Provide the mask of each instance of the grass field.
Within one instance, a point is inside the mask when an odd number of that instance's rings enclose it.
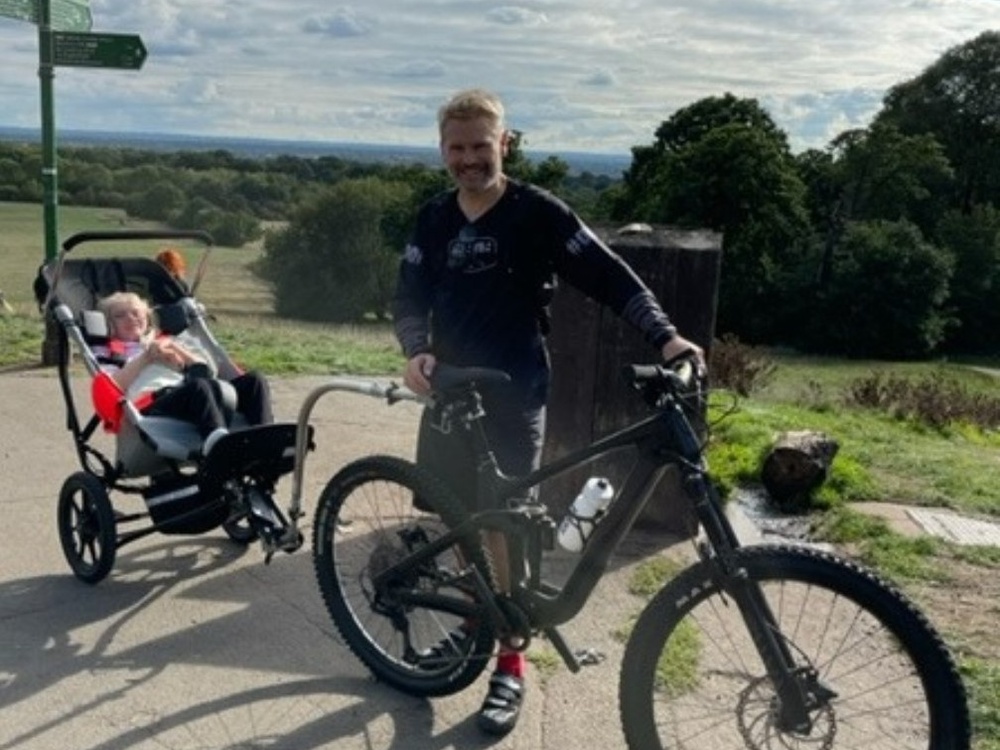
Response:
[[[1000,750],[1000,635],[993,626],[1000,615],[1000,551],[995,548],[961,548],[942,542],[912,542],[896,535],[885,524],[851,511],[856,500],[948,507],[966,513],[1000,520],[1000,431],[957,424],[938,430],[911,420],[850,407],[843,396],[852,381],[877,370],[917,378],[954,379],[978,393],[1000,394],[1000,378],[986,371],[1000,369],[998,361],[901,363],[846,361],[770,352],[777,367],[770,384],[737,404],[737,409],[714,428],[709,458],[714,473],[731,486],[755,481],[762,457],[778,431],[805,429],[824,431],[841,445],[830,476],[817,497],[824,512],[816,517],[827,536],[898,582],[924,606],[956,650],[971,691],[977,732],[976,750]],[[199,297],[213,315],[212,329],[239,360],[272,375],[309,374],[397,374],[404,364],[387,325],[334,326],[285,321],[274,316],[268,287],[249,270],[261,249],[257,247],[213,249]],[[0,224],[5,228],[0,247],[0,289],[16,312],[0,315],[0,367],[37,365],[44,330],[30,288],[43,256],[40,206],[0,203]],[[144,226],[111,209],[61,208],[61,240],[78,230]],[[159,246],[140,243],[113,251],[152,255]],[[194,247],[184,248],[191,270],[199,257]]]

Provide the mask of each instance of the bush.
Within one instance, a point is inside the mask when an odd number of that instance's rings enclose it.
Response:
[[[763,388],[771,381],[777,365],[758,349],[752,346],[744,344],[733,334],[724,334],[721,339],[716,339],[710,352],[709,373],[713,387],[729,389],[745,397]]]
[[[285,229],[269,234],[265,241],[265,252],[256,271],[274,285],[276,312],[281,316],[324,322],[358,322],[367,316],[386,317],[398,261],[398,248],[386,225],[394,224],[400,207],[408,204],[410,193],[406,185],[369,178],[341,182],[304,204],[294,215]]]
[[[847,388],[846,399],[849,404],[881,411],[900,418],[912,419],[940,430],[956,423],[973,424],[984,430],[997,429],[1000,425],[1000,400],[980,393],[972,393],[956,381],[944,378],[926,377],[916,381],[893,375],[874,372],[869,375],[852,381]]]

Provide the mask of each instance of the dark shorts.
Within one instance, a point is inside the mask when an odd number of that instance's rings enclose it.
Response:
[[[477,500],[477,485],[476,462],[470,434],[457,423],[453,423],[449,432],[443,432],[433,411],[428,408],[423,413],[418,434],[417,463],[443,481],[472,510],[481,509]],[[545,408],[522,409],[507,408],[494,404],[482,422],[501,470],[507,475],[518,476],[526,474],[539,466],[545,431]]]

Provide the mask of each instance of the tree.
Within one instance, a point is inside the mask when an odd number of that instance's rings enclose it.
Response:
[[[718,327],[721,332],[733,333],[750,342],[766,341],[781,335],[780,307],[784,275],[801,262],[801,252],[811,229],[805,207],[805,189],[797,173],[785,137],[755,100],[727,96],[708,98],[678,112],[658,128],[655,144],[633,149],[633,163],[625,174],[624,185],[613,214],[621,222],[641,221],[693,228],[706,228],[723,232],[723,258],[719,294]]]
[[[916,226],[908,222],[853,222],[846,229],[843,241],[835,256],[830,282],[818,295],[817,314],[813,321],[823,341],[825,351],[856,357],[913,358],[929,355],[944,340],[950,321],[946,308],[953,267],[950,255],[926,241]]]
[[[400,249],[387,241],[387,225],[394,226],[404,207],[410,205],[411,191],[405,184],[367,178],[341,182],[320,193],[296,210],[286,228],[268,235],[259,273],[274,285],[276,311],[279,315],[316,321],[357,322],[369,314],[386,316]]]
[[[826,152],[808,151],[796,160],[797,168],[807,190],[809,212],[823,245],[815,278],[820,287],[828,282],[835,252],[845,227],[852,221],[912,221],[929,237],[943,209],[953,173],[940,145],[931,134],[904,136],[894,124],[876,123],[871,128],[846,131],[833,140]]]
[[[989,206],[976,206],[969,214],[954,210],[943,217],[937,229],[937,237],[942,247],[947,249],[952,257],[955,269],[950,302],[954,309],[957,320],[956,330],[949,336],[948,349],[956,352],[995,355],[1000,354],[1000,210]]]
[[[932,230],[937,218],[945,208],[944,197],[950,188],[953,171],[941,145],[932,134],[905,135],[892,123],[877,122],[868,129],[847,131],[836,138],[831,145],[840,191],[840,215],[846,220],[877,220],[897,221],[904,219],[914,222],[927,234]]]
[[[537,165],[533,164],[528,158],[522,147],[526,141],[521,131],[511,130],[510,135],[508,153],[504,160],[504,173],[513,178],[537,185],[553,192],[558,192],[569,172],[569,166],[562,160],[554,156],[550,156]]]
[[[989,203],[1000,208],[1000,115],[1000,31],[987,31],[970,41],[950,49],[917,77],[893,87],[886,96],[875,123],[893,123],[905,134],[933,134],[943,146],[956,174],[956,188],[952,206],[969,213],[975,204]]]
[[[186,198],[182,190],[170,182],[162,181],[152,185],[146,190],[131,196],[126,207],[129,214],[133,216],[145,219],[164,222],[170,222],[185,204]]]

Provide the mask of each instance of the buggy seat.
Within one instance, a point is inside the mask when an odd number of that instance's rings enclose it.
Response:
[[[157,328],[170,336],[185,332],[195,337],[216,363],[223,393],[228,395],[227,411],[234,414],[230,427],[236,430],[247,425],[235,409],[235,390],[225,381],[242,373],[207,328],[204,309],[160,264],[147,258],[63,259],[57,268],[50,265],[42,266],[34,287],[40,303],[45,300],[59,326],[60,335],[58,364],[70,414],[69,421],[79,444],[86,442],[90,428],[80,429],[69,383],[70,347],[71,340],[91,378],[91,398],[95,413],[94,420],[116,435],[115,471],[122,477],[136,477],[156,474],[176,464],[196,461],[201,455],[202,438],[193,424],[183,420],[142,414],[143,403],[131,403],[104,367],[108,364],[96,355],[94,347],[107,342],[107,321],[97,307],[99,299],[118,291],[136,292],[150,303]]]

